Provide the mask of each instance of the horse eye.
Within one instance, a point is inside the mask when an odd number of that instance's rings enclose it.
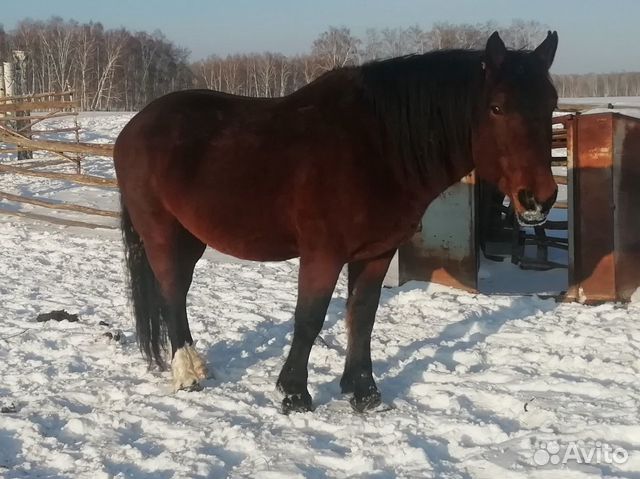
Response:
[[[503,112],[500,106],[496,105],[492,105],[491,108],[492,113],[496,115],[501,115]]]

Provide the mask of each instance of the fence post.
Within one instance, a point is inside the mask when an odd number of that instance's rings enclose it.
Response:
[[[11,97],[15,95],[14,73],[13,64],[10,62],[3,62],[3,81],[5,89],[4,93],[6,97]],[[4,122],[4,126],[9,128],[13,128],[15,122],[11,121]],[[8,104],[13,102],[12,100],[8,100],[4,103]],[[12,115],[8,112],[5,116],[9,117]]]
[[[15,96],[15,92],[14,71],[13,64],[10,62],[3,62],[4,69],[3,74],[4,81],[5,87],[5,96],[12,97],[10,96]]]
[[[1,60],[0,63],[0,98],[4,98],[6,95],[5,85],[4,78],[4,64]],[[4,118],[5,114],[2,112],[0,112],[0,118]]]
[[[26,55],[24,51],[18,50],[13,50],[13,58],[15,63],[14,74],[14,79],[16,95],[27,95],[26,62]],[[16,120],[16,130],[31,140],[30,127],[30,119],[24,120]],[[18,152],[18,160],[33,159],[33,152],[29,150],[22,150]],[[20,112],[16,111],[16,117],[26,117],[30,116],[30,111]]]

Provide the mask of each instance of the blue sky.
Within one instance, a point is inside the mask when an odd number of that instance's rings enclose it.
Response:
[[[107,28],[123,26],[132,30],[160,30],[174,42],[191,50],[193,59],[199,59],[213,53],[221,54],[255,51],[278,51],[288,54],[308,51],[314,38],[329,26],[347,26],[356,34],[362,34],[369,27],[394,27],[418,24],[425,28],[438,21],[457,23],[476,23],[491,20],[508,25],[512,19],[536,20],[558,31],[560,40],[559,49],[553,71],[557,73],[604,71],[640,71],[640,0],[367,0],[103,0],[18,0],[4,3],[0,21],[8,31],[22,18],[45,19],[55,15],[80,21],[101,21]]]

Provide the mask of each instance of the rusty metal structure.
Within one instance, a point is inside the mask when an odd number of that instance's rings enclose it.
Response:
[[[568,209],[566,227],[568,231],[568,288],[563,299],[585,302],[627,301],[640,284],[640,119],[613,112],[566,115],[555,120],[564,127],[554,130],[553,147],[567,147],[567,157],[557,164],[567,164],[567,178],[557,178],[559,183],[566,182],[568,190],[567,202],[558,206]],[[423,218],[422,227],[411,240],[398,251],[398,277],[400,284],[409,280],[430,281],[473,291],[478,290],[479,241],[480,222],[486,219],[480,214],[479,187],[471,174],[448,190],[429,207]],[[542,232],[541,239],[528,235],[520,235],[543,249],[551,244]]]
[[[586,302],[613,301],[626,301],[640,285],[640,120],[616,112],[573,116],[567,123],[569,195],[569,287],[566,298]]]
[[[471,291],[478,290],[477,276],[478,262],[477,234],[476,230],[477,192],[475,185],[475,177],[473,173],[448,189],[430,205],[423,217],[419,230],[410,241],[401,246],[398,252],[398,277],[400,284],[413,280],[426,280]]]

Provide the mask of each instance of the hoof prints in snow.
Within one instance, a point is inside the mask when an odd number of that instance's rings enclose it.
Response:
[[[5,221],[2,226],[2,261],[11,265],[2,288],[3,333],[27,332],[0,342],[0,398],[16,405],[16,412],[0,416],[0,474],[10,477],[113,477],[257,477],[261,471],[281,477],[345,477],[353,475],[456,477],[518,477],[513,468],[535,469],[532,459],[538,441],[600,441],[620,444],[631,456],[618,472],[637,469],[640,432],[637,417],[640,395],[636,381],[639,365],[640,325],[632,318],[640,313],[638,305],[586,307],[533,298],[476,296],[451,290],[427,293],[417,284],[384,291],[373,341],[374,370],[387,408],[363,415],[354,414],[338,387],[347,343],[344,329],[345,283],[342,279],[328,313],[322,341],[315,345],[311,358],[310,385],[316,412],[283,416],[274,386],[291,334],[297,264],[293,261],[266,265],[221,263],[207,256],[199,265],[190,299],[193,333],[217,377],[203,381],[204,391],[172,393],[170,374],[149,372],[134,343],[122,272],[119,239],[61,229],[40,231],[37,225]],[[62,305],[78,312],[84,321],[36,323],[33,317]],[[121,331],[129,341],[104,341],[100,320]],[[591,474],[614,473],[618,466],[595,466]]]

